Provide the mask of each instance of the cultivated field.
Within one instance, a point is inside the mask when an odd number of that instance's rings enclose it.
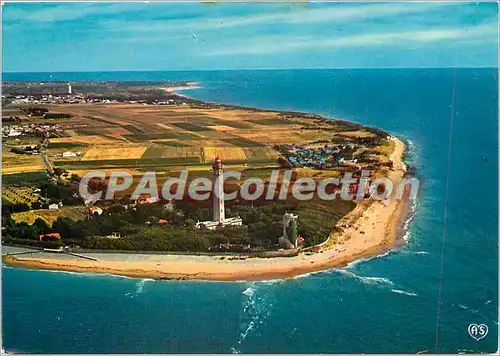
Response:
[[[38,218],[45,220],[50,226],[58,217],[65,218],[69,218],[73,220],[82,220],[86,218],[88,213],[86,207],[82,206],[69,206],[67,207],[63,207],[57,210],[42,209],[26,211],[27,212],[14,213],[10,216],[17,222],[25,222],[31,225]]]
[[[12,186],[8,187],[4,187],[2,190],[2,197],[4,201],[9,202],[15,204],[26,204],[30,206],[34,202],[38,201],[40,197],[31,187],[19,187]]]
[[[45,168],[41,159],[40,155],[21,155],[13,153],[9,151],[10,147],[4,146],[2,152],[2,174],[4,175],[26,173],[36,172],[43,171]]]
[[[51,137],[46,152],[52,165],[81,175],[90,170],[99,169],[110,171],[121,169],[130,171],[137,175],[150,170],[166,175],[187,168],[195,174],[206,175],[217,156],[222,158],[227,168],[251,172],[259,172],[279,167],[280,154],[273,147],[281,144],[322,145],[336,135],[355,138],[368,137],[373,134],[341,122],[335,125],[326,125],[315,119],[291,113],[283,113],[239,108],[217,107],[192,107],[188,105],[168,106],[130,104],[54,104],[46,106],[50,111],[71,114],[72,118],[45,119],[20,115],[23,123],[55,123],[61,127],[58,137]],[[4,150],[4,174],[44,171],[44,166],[39,156],[24,156],[14,155]]]

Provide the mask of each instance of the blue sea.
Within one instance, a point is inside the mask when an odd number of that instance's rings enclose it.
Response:
[[[340,70],[289,70],[177,72],[49,73],[4,74],[4,80],[187,80],[199,82],[201,88],[184,93],[203,100],[265,108],[307,111],[382,128],[409,142],[408,163],[415,167],[421,186],[413,217],[407,224],[405,245],[384,255],[350,264],[347,268],[330,270],[287,280],[231,283],[141,280],[102,275],[64,273],[3,268],[3,340],[6,351],[33,353],[427,353],[492,352],[497,350],[498,328],[498,129],[497,115],[498,79],[496,69],[344,69]],[[476,341],[467,334],[470,323],[486,324],[490,330],[484,339]]]

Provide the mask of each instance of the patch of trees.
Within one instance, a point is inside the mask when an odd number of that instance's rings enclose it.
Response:
[[[71,185],[56,184],[52,182],[45,182],[38,185],[41,191],[39,195],[46,198],[50,201],[48,203],[61,202],[65,205],[79,205],[83,204],[83,199],[78,195],[76,185]]]
[[[323,242],[330,235],[337,221],[354,207],[355,203],[338,200],[330,202],[326,205],[306,203],[277,203],[255,206],[230,202],[226,208],[227,217],[242,217],[244,226],[227,226],[211,230],[194,228],[197,221],[211,220],[211,202],[197,204],[178,202],[174,211],[165,210],[162,204],[148,204],[126,207],[119,203],[107,207],[103,214],[86,220],[76,221],[66,218],[58,218],[50,228],[38,220],[31,226],[24,223],[17,224],[8,217],[4,217],[5,237],[11,239],[34,241],[37,235],[58,231],[64,244],[89,249],[172,251],[205,252],[212,251],[252,251],[257,252],[278,249],[278,238],[282,235],[282,217],[285,212],[293,212],[299,215],[298,223],[289,225],[289,235],[295,238],[300,235],[305,239],[304,246],[310,246]],[[119,235],[121,238],[110,238],[111,235]],[[57,191],[50,191],[55,195]],[[58,189],[52,187],[46,189]]]
[[[46,108],[38,107],[29,107],[27,108],[22,108],[21,110],[29,116],[43,116],[50,111]]]
[[[14,147],[10,149],[10,151],[16,154],[38,154],[39,152],[40,146],[27,146],[23,147]]]

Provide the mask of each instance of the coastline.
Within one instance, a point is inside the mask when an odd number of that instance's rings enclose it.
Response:
[[[331,247],[328,242],[311,247],[292,257],[258,257],[230,255],[224,256],[206,256],[183,254],[149,254],[140,252],[131,254],[89,252],[84,255],[92,257],[97,261],[62,254],[42,252],[13,255],[1,255],[4,265],[21,268],[116,275],[137,278],[197,280],[228,281],[256,281],[291,278],[301,275],[345,266],[349,263],[364,258],[374,257],[402,245],[401,227],[408,214],[410,202],[406,199],[399,201],[393,197],[383,201],[362,201],[336,224],[342,232],[332,233],[329,237],[336,236],[338,243]],[[395,150],[390,154],[393,166],[388,176],[396,187],[407,171],[404,159],[407,147],[404,142],[392,136]],[[190,98],[173,90],[195,89],[196,85],[187,87],[159,88],[180,97]],[[299,114],[305,117],[321,117],[311,113],[278,111],[283,114]],[[230,109],[238,106],[210,103],[202,104]],[[258,107],[251,110],[260,111]]]
[[[35,255],[2,256],[3,262],[8,266],[30,269],[55,270],[59,271],[109,274],[137,278],[226,281],[256,281],[291,278],[308,273],[346,266],[350,262],[382,254],[393,248],[398,246],[398,228],[406,215],[408,201],[391,198],[387,201],[372,201],[360,204],[352,211],[339,221],[338,225],[349,223],[338,236],[342,241],[333,248],[324,249],[312,254],[302,252],[296,257],[252,258],[248,257],[230,260],[228,256],[224,258],[220,256],[168,255],[86,253],[99,261],[86,260],[81,258],[64,259],[58,253],[40,258]],[[395,138],[395,148],[391,156],[395,166],[390,172],[389,176],[396,186],[406,173],[406,166],[403,161],[403,156],[407,146],[400,140]]]

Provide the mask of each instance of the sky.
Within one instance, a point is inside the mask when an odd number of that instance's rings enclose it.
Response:
[[[2,6],[2,42],[3,72],[124,71],[202,70],[272,68],[284,69],[299,68],[463,67],[498,67],[498,8],[496,3],[257,3],[42,3],[7,3]]]

